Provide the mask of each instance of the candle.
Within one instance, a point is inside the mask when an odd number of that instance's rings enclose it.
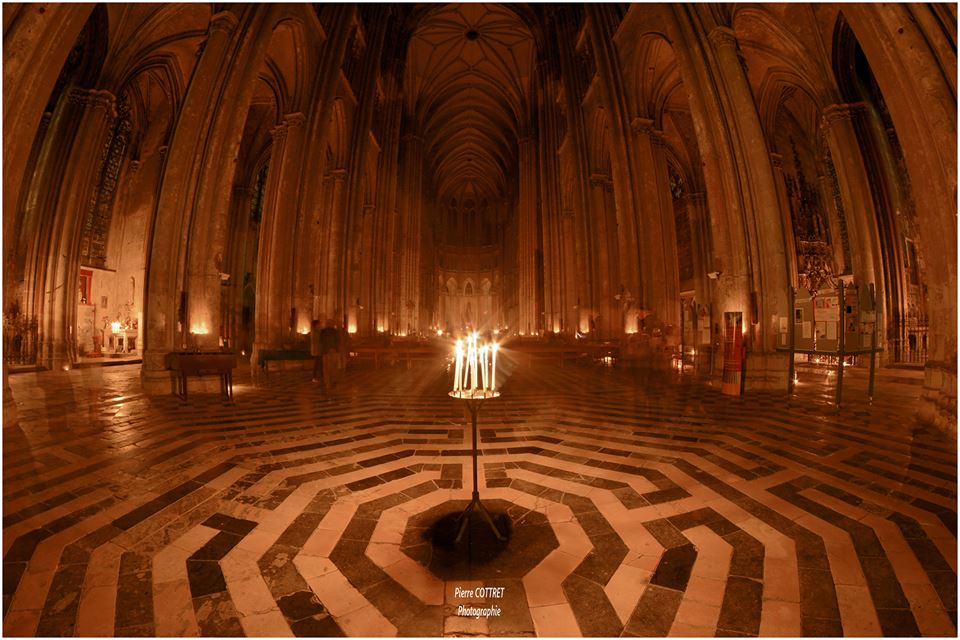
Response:
[[[464,388],[468,387],[468,382],[471,379],[473,370],[473,346],[472,339],[469,335],[467,338],[467,350],[465,366],[465,374]]]
[[[491,384],[491,390],[496,391],[496,358],[497,352],[499,347],[497,343],[493,343],[492,348],[492,361]]]
[[[462,387],[462,380],[463,354],[463,346],[461,340],[457,340],[455,350],[456,355],[455,374],[453,391],[460,391]]]
[[[480,359],[480,366],[482,377],[482,387],[484,391],[488,389],[487,362],[487,346],[485,345],[479,349]]]
[[[477,364],[478,366],[477,341],[478,336],[475,332],[471,339],[471,390],[475,391],[477,387]]]

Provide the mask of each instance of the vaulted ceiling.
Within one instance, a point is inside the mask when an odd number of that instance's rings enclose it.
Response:
[[[534,41],[526,24],[508,8],[501,5],[477,4],[450,4],[433,8],[420,20],[409,45],[405,79],[406,108],[412,122],[424,139],[426,155],[435,193],[444,202],[469,196],[480,198],[501,199],[516,191],[517,141],[528,120],[529,84],[533,71]]]

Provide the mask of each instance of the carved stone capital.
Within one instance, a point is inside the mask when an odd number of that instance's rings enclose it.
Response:
[[[635,135],[644,134],[649,135],[654,132],[654,120],[649,118],[639,117],[635,117],[631,122],[631,130]]]
[[[708,38],[716,51],[728,47],[737,48],[737,40],[735,32],[731,29],[727,27],[717,26],[709,33]]]
[[[297,112],[295,113],[287,114],[284,118],[284,123],[289,127],[298,127],[305,123],[305,117],[303,113]]]
[[[556,65],[552,60],[542,58],[537,61],[536,65],[538,73],[543,77],[551,77],[557,75]]]
[[[770,153],[771,162],[775,168],[782,169],[783,165],[783,158],[782,154],[776,153]]]
[[[220,31],[229,35],[233,33],[239,25],[239,21],[236,15],[230,11],[222,11],[211,16],[209,27],[209,32]]]
[[[288,124],[284,121],[270,129],[270,133],[272,137],[274,143],[278,143],[284,141],[286,137],[288,130]]]
[[[605,187],[611,182],[610,177],[604,174],[591,174],[589,178],[590,184],[593,187]]]
[[[821,121],[821,126],[824,131],[828,130],[837,123],[843,121],[852,121],[864,108],[863,103],[841,103],[827,106],[823,111]]]
[[[328,174],[335,182],[343,182],[346,178],[347,174],[347,170],[343,168],[339,168],[330,170]]]
[[[108,91],[102,90],[89,90],[74,88],[68,95],[68,101],[85,109],[89,109],[93,110],[100,109],[112,121],[117,117],[116,106],[116,99],[114,95]]]

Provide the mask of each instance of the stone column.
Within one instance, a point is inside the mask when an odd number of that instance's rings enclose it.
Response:
[[[582,273],[578,274],[576,248],[577,229],[575,212],[571,209],[565,209],[560,216],[561,240],[565,261],[561,263],[565,275],[572,274],[573,277],[566,277],[564,290],[566,303],[562,310],[562,330],[566,333],[573,334],[580,330],[580,304],[579,287],[583,277]]]
[[[779,317],[788,313],[787,275],[784,243],[785,235],[780,215],[770,215],[780,207],[765,137],[749,83],[742,65],[734,32],[727,27],[714,27],[708,35],[715,55],[714,61],[721,89],[721,99],[725,103],[737,176],[737,186],[741,196],[744,248],[747,252],[749,269],[744,289],[738,292],[739,302],[735,302],[730,310],[743,310],[745,326],[750,327],[746,387],[786,388],[786,357],[774,352]]]
[[[264,348],[276,348],[293,339],[296,328],[290,326],[293,301],[293,259],[296,241],[295,234],[298,209],[297,193],[302,163],[304,118],[301,113],[288,114],[281,123],[272,129],[273,143],[264,200],[258,257],[256,320],[256,333],[253,358]]]
[[[935,9],[923,4],[891,4],[878,11],[870,4],[844,6],[844,13],[872,69],[893,121],[911,183],[911,193],[919,213],[916,220],[927,274],[926,290],[929,324],[928,358],[919,417],[956,437],[957,423],[957,113],[955,27],[942,22]]]
[[[301,317],[307,314],[322,321],[327,318],[342,317],[342,313],[334,313],[336,293],[331,291],[327,281],[331,223],[342,207],[332,204],[333,188],[331,171],[340,171],[340,192],[346,175],[344,167],[330,167],[327,162],[326,141],[331,129],[331,117],[338,89],[341,85],[341,69],[355,18],[356,6],[347,4],[325,4],[319,11],[324,41],[321,55],[309,81],[312,86],[307,99],[310,106],[304,134],[309,143],[304,150],[303,178],[300,188],[303,221],[301,226],[307,227],[296,258],[300,272],[295,285],[299,295],[312,298],[309,309],[301,313]]]
[[[632,124],[629,114],[626,75],[621,69],[621,59],[613,37],[621,20],[611,5],[589,3],[585,5],[586,32],[590,40],[590,52],[597,68],[597,85],[601,93],[610,133],[611,188],[614,204],[609,207],[611,215],[608,225],[615,235],[617,262],[615,278],[611,285],[615,291],[629,292],[633,297],[639,296],[641,274],[639,267],[641,256],[640,246],[646,242],[638,231],[638,218],[643,212],[644,193],[638,189],[642,182],[642,172],[637,163],[637,153],[633,148],[634,141],[629,134]],[[619,302],[613,305],[617,318],[610,326],[619,326],[616,335],[623,335],[622,308]],[[675,245],[669,247],[669,255],[674,255]],[[678,292],[675,302],[674,307],[679,304]]]
[[[850,245],[854,249],[851,253],[851,266],[856,282],[863,284],[874,283],[878,291],[884,289],[882,262],[876,216],[870,184],[861,155],[854,122],[863,110],[863,104],[834,104],[825,108],[822,115],[821,128],[829,149],[844,208]],[[836,244],[840,238],[832,238]]]
[[[345,310],[340,292],[339,263],[342,250],[342,230],[343,226],[345,187],[347,180],[347,171],[341,167],[330,171],[327,177],[330,181],[328,194],[329,198],[327,206],[323,246],[324,250],[320,269],[321,277],[318,288],[321,310],[322,320],[333,319],[339,322],[343,317]]]
[[[620,324],[621,312],[614,299],[619,281],[618,261],[619,257],[617,233],[615,225],[615,218],[608,209],[608,196],[613,190],[612,182],[609,176],[595,174],[590,176],[590,191],[593,221],[592,253],[597,277],[595,284],[593,310],[596,330],[601,338],[608,339],[621,334],[622,328],[616,329]]]
[[[84,223],[89,211],[95,206],[98,185],[109,147],[111,128],[117,116],[114,96],[106,91],[88,91],[76,89],[67,97],[78,123],[77,134],[69,151],[52,229],[50,248],[46,258],[41,326],[39,363],[50,369],[69,368],[76,359],[76,321],[77,291],[80,261],[79,251]]]
[[[296,236],[294,240],[293,277],[292,287],[293,295],[293,306],[298,311],[297,332],[310,328],[313,319],[317,319],[316,312],[317,297],[315,283],[318,256],[321,251],[318,239],[320,213],[315,203],[304,200],[297,219]],[[325,180],[316,178],[306,179],[322,184]],[[319,199],[322,203],[322,190]],[[305,130],[305,135],[309,135]]]
[[[358,225],[360,236],[355,240],[359,246],[359,254],[354,256],[352,269],[356,270],[357,282],[353,285],[356,289],[351,289],[351,296],[361,301],[356,313],[358,334],[362,336],[376,335],[376,309],[372,283],[373,271],[374,242],[378,239],[379,228],[375,226],[375,205],[371,203],[365,203],[362,208],[361,219]]]
[[[234,74],[244,72],[247,56],[239,57],[238,17],[229,10],[212,16],[172,137],[163,172],[148,259],[144,303],[142,384],[146,393],[169,393],[173,385],[165,361],[166,353],[186,348],[189,337],[191,270],[195,275],[199,290],[191,295],[199,304],[214,296],[206,291],[213,281],[205,277],[212,269],[214,255],[223,248],[222,240],[218,245],[216,229],[195,220],[199,216],[208,223],[214,217],[220,190],[203,188],[207,180],[233,166],[221,153],[229,148],[223,119],[241,109],[234,101],[222,102],[227,85]],[[203,310],[211,342],[217,344],[217,327],[211,326],[218,316],[218,306]],[[190,246],[194,249],[194,270],[190,268]],[[217,129],[221,132],[219,143],[213,143]],[[255,38],[249,37],[246,43],[251,46]],[[231,174],[227,184],[234,182]]]
[[[672,309],[679,306],[678,285],[669,286],[671,281],[677,279],[675,230],[672,234],[668,222],[673,225],[672,197],[669,191],[669,178],[658,135],[653,126],[653,120],[645,118],[633,118],[632,127],[638,172],[640,176],[641,207],[639,214],[641,281],[639,292],[631,292],[638,301],[639,307],[667,324],[673,316]],[[672,270],[667,266],[670,260],[673,264]],[[674,242],[670,245],[669,238],[674,238]]]
[[[696,301],[702,305],[709,305],[711,301],[707,273],[711,271],[708,259],[709,255],[709,225],[706,194],[701,193],[689,193],[684,196],[690,231],[693,259],[695,297]]]
[[[404,336],[409,330],[416,330],[419,322],[419,287],[421,252],[420,235],[421,227],[423,188],[423,139],[417,135],[409,134],[403,137],[402,152],[405,160],[401,165],[404,175],[402,184],[403,194],[400,199],[403,204],[401,212],[401,263],[399,289],[400,297],[399,301],[400,325],[396,330]]]
[[[537,221],[536,203],[537,181],[535,140],[531,137],[524,137],[519,140],[519,196],[517,208],[519,237],[518,257],[519,261],[519,323],[518,332],[522,335],[535,335],[538,331],[536,277]]]
[[[780,214],[785,235],[785,249],[787,260],[788,280],[791,286],[798,286],[796,243],[793,233],[793,225],[786,187],[786,179],[783,169],[783,158],[781,154],[770,153],[771,163],[774,169],[775,181],[780,209]]]
[[[652,148],[659,206],[663,262],[657,272],[662,274],[662,297],[663,311],[658,313],[666,326],[673,326],[673,340],[668,340],[668,344],[679,344],[680,316],[680,293],[676,230],[676,216],[670,182],[670,177],[665,148],[665,142],[662,132],[656,131],[650,137]]]
[[[229,249],[224,268],[230,276],[226,306],[222,313],[225,319],[224,336],[230,339],[233,345],[238,345],[239,329],[242,323],[242,303],[247,251],[249,240],[251,202],[254,194],[253,188],[243,185],[234,185],[231,201],[231,238],[228,244]]]
[[[17,5],[8,5],[4,10],[3,61],[4,108],[3,113],[3,244],[5,257],[10,255],[16,235],[13,231],[19,218],[17,210],[23,189],[29,186],[28,160],[44,114],[44,109],[56,85],[59,71],[64,65],[95,5],[94,4],[48,3],[42,5],[24,3]]]
[[[566,299],[564,260],[574,258],[564,256],[562,244],[559,162],[557,152],[559,131],[561,126],[559,109],[555,101],[556,90],[554,77],[556,73],[554,65],[545,60],[540,60],[537,65],[535,89],[536,93],[538,132],[538,157],[542,227],[541,232],[541,245],[543,249],[544,309],[545,331],[559,333],[564,323],[564,310]]]
[[[367,295],[373,313],[373,330],[387,332],[392,329],[391,307],[395,249],[396,206],[398,191],[398,172],[400,131],[403,113],[403,102],[399,86],[402,75],[401,63],[397,62],[395,67],[385,73],[385,89],[388,99],[383,111],[385,124],[377,174],[378,178],[374,227],[375,231],[371,261],[371,282]]]

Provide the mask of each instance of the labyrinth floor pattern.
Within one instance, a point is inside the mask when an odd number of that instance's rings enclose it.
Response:
[[[238,636],[498,635],[502,636],[741,635],[956,635],[956,443],[919,428],[911,417],[918,388],[892,384],[874,406],[851,398],[839,415],[823,403],[827,387],[805,384],[799,397],[754,393],[745,400],[722,397],[714,388],[688,379],[572,367],[518,369],[481,413],[480,486],[484,502],[513,528],[509,544],[491,549],[475,525],[467,548],[451,549],[432,542],[431,534],[470,498],[469,427],[458,401],[448,398],[441,368],[352,371],[327,395],[309,381],[309,371],[279,371],[260,381],[239,375],[234,403],[192,392],[189,402],[140,394],[136,366],[11,376],[20,425],[3,431],[3,628],[5,635]],[[498,609],[499,615],[478,618],[458,615],[459,605]],[[504,588],[495,594],[463,595],[479,586]]]

